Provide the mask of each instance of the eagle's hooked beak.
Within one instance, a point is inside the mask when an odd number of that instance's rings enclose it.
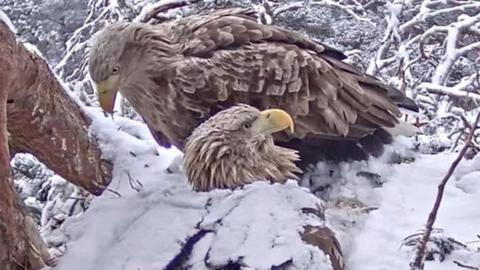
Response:
[[[260,112],[260,116],[253,122],[252,127],[258,134],[270,134],[281,131],[288,128],[293,134],[294,130],[294,126],[293,121],[290,115],[286,112],[280,109],[269,109]]]
[[[97,91],[100,105],[104,112],[112,114],[114,109],[115,102],[117,91],[118,91],[115,84],[110,80],[106,80],[104,81],[94,85]]]

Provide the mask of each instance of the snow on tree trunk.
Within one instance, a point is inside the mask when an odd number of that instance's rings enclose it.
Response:
[[[28,51],[22,44],[17,42],[14,35],[5,25],[0,24],[0,49],[2,56],[0,75],[4,86],[0,90],[7,95],[6,107],[10,149],[12,155],[21,152],[27,152],[34,155],[51,169],[68,181],[81,187],[96,195],[100,195],[111,180],[112,165],[101,158],[101,153],[96,142],[90,138],[88,128],[91,120],[73,99],[65,91],[45,61],[39,56]]]

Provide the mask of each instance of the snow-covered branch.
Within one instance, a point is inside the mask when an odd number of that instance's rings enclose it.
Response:
[[[16,33],[16,29],[10,19],[4,12],[0,10],[0,22],[2,22],[9,28],[11,32]]]
[[[419,85],[418,88],[426,89],[428,92],[455,97],[466,98],[474,99],[475,101],[480,102],[480,94],[472,92],[464,91],[471,84],[474,79],[474,74],[472,77],[463,81],[456,85],[451,87],[441,86],[440,85],[426,82]]]
[[[461,38],[461,34],[472,25],[480,22],[480,12],[478,15],[471,17],[464,15],[458,17],[458,21],[450,24],[446,27],[436,27],[436,31],[447,31],[447,36],[444,41],[445,45],[445,51],[439,63],[431,80],[435,84],[442,85],[442,86],[446,84],[447,76],[449,75],[451,68],[457,59],[468,52],[480,48],[480,42],[476,42],[460,48],[457,47]],[[421,39],[425,41],[427,37],[433,34],[427,31]]]
[[[388,25],[385,31],[383,40],[375,56],[370,62],[367,72],[370,74],[383,76],[416,99],[430,118],[454,110],[458,106],[468,110],[478,103],[480,95],[478,68],[477,60],[480,55],[480,2],[472,0],[458,1],[419,0],[415,1],[393,0],[387,4],[388,14],[386,18]]]
[[[288,3],[274,8],[273,13],[273,17],[278,16],[278,15],[287,11],[295,9],[304,8],[308,11],[313,7],[317,6],[328,7],[333,7],[338,8],[346,12],[350,15],[355,19],[359,21],[363,21],[373,25],[373,22],[369,18],[364,15],[364,11],[360,4],[356,2],[356,5],[350,5],[341,3],[345,1],[322,0],[320,1],[300,1]]]
[[[150,23],[160,23],[167,20],[171,19],[179,15],[171,12],[172,10],[187,6],[201,1],[199,0],[163,0],[157,2],[153,4],[147,5],[143,7],[140,13],[135,19],[134,21]]]

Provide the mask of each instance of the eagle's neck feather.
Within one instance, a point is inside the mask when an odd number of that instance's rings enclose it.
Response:
[[[299,158],[294,150],[278,147],[273,144],[273,140],[269,138],[257,145],[233,144],[222,139],[212,140],[212,136],[206,137],[195,138],[187,143],[185,151],[185,164],[189,181],[193,186],[195,190],[206,191],[216,188],[228,188],[232,189],[256,181],[262,181],[283,182],[296,176],[293,174],[300,171],[293,162]]]

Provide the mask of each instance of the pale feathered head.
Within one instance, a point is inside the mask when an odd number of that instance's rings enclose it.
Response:
[[[297,151],[275,145],[271,134],[288,128],[293,133],[293,121],[289,114],[282,110],[276,109],[261,111],[251,106],[242,104],[223,110],[210,118],[194,130],[187,140],[185,148],[185,167],[189,183],[198,191],[206,191],[218,188],[228,188],[232,189],[256,181],[284,182],[295,177],[294,173],[301,172],[294,163],[298,158]]]
[[[94,38],[89,57],[89,73],[98,94],[100,105],[106,113],[112,113],[117,93],[120,90],[126,91],[139,88],[140,89],[146,88],[150,94],[154,90],[156,86],[148,83],[150,79],[148,75],[159,70],[164,62],[157,60],[164,57],[175,61],[175,56],[176,50],[171,47],[165,33],[155,30],[153,26],[147,24],[135,23],[118,22],[108,26],[99,32]],[[170,51],[172,55],[168,54]]]

